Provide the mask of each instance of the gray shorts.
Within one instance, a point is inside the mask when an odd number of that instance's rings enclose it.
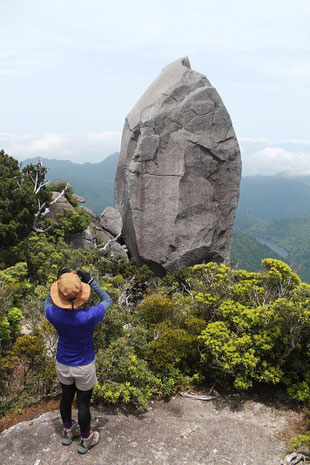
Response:
[[[95,360],[88,365],[78,366],[70,366],[59,363],[56,359],[56,374],[58,379],[62,384],[69,385],[75,383],[76,387],[80,390],[85,391],[92,389],[97,381]]]

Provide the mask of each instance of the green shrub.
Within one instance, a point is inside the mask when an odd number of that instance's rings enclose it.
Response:
[[[300,400],[307,400],[309,396],[309,348],[308,343],[310,332],[310,285],[301,284],[298,276],[293,273],[287,265],[277,260],[267,259],[263,261],[264,271],[260,274],[241,271],[231,276],[231,282],[224,301],[213,294],[214,300],[212,311],[212,321],[208,322],[199,339],[204,346],[202,360],[208,366],[225,375],[233,378],[235,387],[245,389],[253,385],[254,381],[274,384],[282,382],[287,384],[289,394]],[[199,293],[200,303],[210,309],[210,300],[207,288],[205,293]],[[214,285],[214,280],[210,284],[209,288]]]
[[[187,372],[194,362],[195,347],[197,346],[197,337],[190,334],[185,330],[180,328],[175,328],[166,323],[161,323],[154,328],[155,338],[152,344],[152,366],[159,371],[165,373],[176,367],[180,368],[183,372]]]
[[[78,234],[84,231],[88,226],[91,220],[90,216],[80,207],[77,207],[73,210],[68,210],[65,215],[57,214],[57,220],[58,226],[51,231],[54,236],[56,234],[65,238],[65,240],[70,238],[73,235]]]
[[[185,317],[184,324],[183,322],[185,328],[188,332],[189,334],[199,336],[206,326],[206,321],[193,315],[189,315],[186,319]]]
[[[126,311],[121,307],[113,304],[110,308],[105,315],[103,320],[95,327],[94,336],[94,345],[96,351],[107,347],[111,343],[119,338],[124,335],[124,327],[128,322],[129,317]]]
[[[18,264],[3,271],[0,271],[0,356],[5,355],[6,351],[10,348],[20,331],[20,327],[19,323],[23,319],[23,315],[20,309],[16,306],[21,303],[22,298],[30,286],[25,281],[25,275],[26,263],[18,263]]]
[[[42,337],[43,336],[24,335],[18,338],[15,343],[13,347],[13,353],[21,360],[31,367],[41,363],[44,355],[45,350],[44,341]]]
[[[106,350],[99,350],[96,356],[98,382],[95,386],[94,391],[94,398],[97,403],[103,402],[116,405],[123,404],[131,405],[140,410],[145,410],[149,399],[154,396],[171,396],[181,389],[188,389],[191,381],[191,377],[186,375],[179,369],[173,366],[165,367],[165,372],[159,372],[151,369],[147,361],[139,357],[136,352],[147,346],[146,352],[150,355],[149,348],[146,338],[145,329],[140,327],[138,331],[138,337],[134,328],[132,333],[111,342]],[[139,344],[139,349],[133,346]]]
[[[139,410],[143,410],[146,406],[149,399],[153,394],[157,392],[160,385],[160,380],[154,376],[148,367],[147,362],[138,358],[129,343],[127,337],[122,337],[111,343],[106,350],[100,350],[97,354],[96,359],[98,378],[98,382],[95,387],[94,392],[94,396],[97,401],[102,400],[114,404],[122,403],[129,404],[133,404]]]
[[[48,187],[50,191],[58,192],[61,193],[65,188],[67,183],[64,181],[54,181],[50,183],[49,183]],[[73,190],[71,185],[68,185],[64,195],[68,202],[74,207],[78,207],[78,201],[73,196]]]
[[[131,261],[127,262],[121,257],[111,257],[108,251],[70,249],[63,240],[84,226],[84,217],[79,214],[60,219],[59,225],[50,234],[33,234],[10,250],[12,265],[0,271],[0,339],[2,352],[0,359],[2,399],[3,411],[32,402],[53,391],[57,385],[54,367],[55,344],[57,336],[53,327],[45,319],[43,305],[51,285],[56,279],[58,268],[65,266],[73,271],[79,268],[88,271],[112,297],[113,304],[100,324],[95,327],[94,339],[97,362],[98,380],[94,393],[96,401],[119,405],[130,405],[141,410],[145,408],[149,399],[158,396],[170,396],[195,384],[215,382],[221,387],[225,383],[232,383],[237,389],[246,389],[258,383],[285,384],[290,395],[301,402],[307,402],[310,397],[310,285],[301,282],[298,276],[285,264],[277,260],[265,259],[261,273],[251,273],[215,263],[201,264],[183,269],[162,279],[156,278],[146,266],[138,267]],[[22,315],[30,331],[29,335],[19,336]],[[98,296],[92,291],[89,304],[98,304]],[[18,404],[12,400],[20,392]]]
[[[47,355],[47,348],[42,334],[36,335],[29,335],[20,336],[16,341],[12,350],[12,355],[17,358],[21,377],[19,381],[20,388],[23,393],[28,397],[35,399],[37,395],[45,395],[50,393],[53,389],[56,382],[55,371],[55,358]]]
[[[169,320],[174,320],[175,316],[175,308],[170,298],[166,296],[158,294],[152,294],[145,297],[144,300],[138,305],[137,312],[141,317],[148,325],[152,325]]]

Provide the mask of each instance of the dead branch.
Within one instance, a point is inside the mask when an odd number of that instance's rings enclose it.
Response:
[[[35,171],[35,176],[34,176],[31,174],[29,174],[30,178],[31,179],[33,183],[34,189],[35,194],[36,194],[44,187],[49,184],[49,181],[44,181],[46,180],[40,181],[39,171],[37,168]],[[41,169],[43,166],[41,159],[39,159],[38,164]]]
[[[185,292],[186,292],[191,296],[191,300],[192,302],[194,301],[194,297],[191,291],[186,287],[184,283],[182,283],[182,286]]]
[[[45,215],[50,212],[50,206],[51,206],[57,202],[65,193],[69,186],[69,181],[67,181],[66,185],[62,192],[51,202],[50,201],[49,208],[48,206],[42,214],[41,217],[47,216]]]
[[[111,239],[106,243],[104,247],[100,248],[97,249],[100,251],[102,251],[106,250],[109,245],[114,242],[117,242],[120,237],[121,237],[121,233],[120,232],[117,236]]]
[[[49,203],[48,208],[44,202],[41,206],[40,200],[38,198],[38,209],[36,213],[35,214],[35,218],[32,230],[37,233],[45,233],[49,231],[57,225],[56,221],[47,227],[48,228],[42,229],[39,225],[39,221],[40,219],[45,217],[50,211],[50,207],[56,203],[65,193],[69,186],[69,182],[68,180],[63,190],[59,194],[53,201]],[[45,206],[45,209],[42,214],[42,211]],[[42,182],[41,187],[42,188],[43,186],[44,182],[43,184]]]
[[[52,224],[48,226],[48,227],[44,229],[38,227],[37,228],[34,224],[32,228],[33,232],[40,233],[45,233],[49,231],[58,225],[56,224],[58,223],[52,223]]]

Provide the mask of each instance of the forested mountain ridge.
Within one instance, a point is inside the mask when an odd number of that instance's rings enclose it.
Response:
[[[251,176],[242,178],[240,188],[240,194],[237,217],[249,217],[258,221],[274,220],[284,218],[290,218],[310,216],[310,186],[307,182],[310,178],[306,176],[293,178],[281,176]]]
[[[277,176],[255,176],[243,178],[241,182],[239,203],[235,220],[235,229],[231,260],[235,261],[234,254],[239,249],[240,264],[248,269],[254,266],[257,249],[257,239],[266,241],[271,248],[273,243],[277,252],[282,247],[286,253],[280,258],[291,265],[301,276],[305,281],[310,282],[310,250],[309,246],[310,232],[310,176],[295,177]],[[246,238],[237,232],[242,231],[247,234],[247,247],[242,249],[240,241],[244,242]],[[271,252],[269,248],[268,256],[278,256]],[[250,262],[246,263],[245,257],[250,258]]]
[[[42,158],[41,161],[48,170],[46,179],[52,181],[60,180],[69,181],[77,194],[85,198],[86,203],[85,205],[99,215],[108,206],[114,206],[114,181],[118,157],[119,153],[115,153],[105,158],[101,163],[91,163],[87,162],[82,164],[74,163],[70,161]],[[27,159],[21,163],[25,166],[30,163],[34,164],[38,161],[37,157],[32,159]]]

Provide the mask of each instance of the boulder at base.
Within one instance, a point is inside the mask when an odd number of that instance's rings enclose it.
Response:
[[[122,219],[119,212],[114,208],[109,206],[102,212],[101,217],[100,223],[103,229],[107,231],[114,236],[119,236],[117,235],[121,234],[122,228]]]
[[[239,196],[241,169],[240,151],[229,115],[218,93],[205,76],[191,69],[188,58],[182,58],[168,65],[146,91],[127,117],[125,122],[115,184],[115,204],[123,220],[123,238],[131,255],[138,264],[147,264],[159,275],[175,271],[182,267],[204,262],[228,262],[231,248],[234,218]]]

